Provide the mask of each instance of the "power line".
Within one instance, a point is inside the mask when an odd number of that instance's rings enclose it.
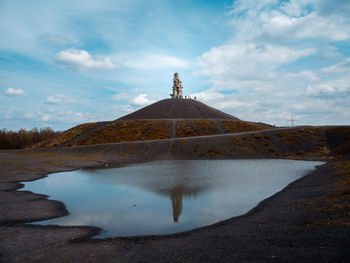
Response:
[[[294,116],[295,115],[292,115],[290,120],[287,121],[291,123],[291,126],[294,126],[295,122],[299,121],[295,119]]]

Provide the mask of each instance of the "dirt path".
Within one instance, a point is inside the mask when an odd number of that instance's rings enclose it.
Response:
[[[172,138],[176,138],[177,136],[177,124],[178,120],[176,119],[173,120],[172,131]]]

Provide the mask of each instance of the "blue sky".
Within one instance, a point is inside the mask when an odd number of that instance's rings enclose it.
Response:
[[[80,123],[107,120],[113,120],[156,101],[170,96],[173,72],[179,72],[184,86],[184,93],[194,95],[201,101],[244,120],[265,122],[276,125],[287,125],[292,116],[302,125],[350,124],[350,2],[346,0],[293,0],[289,1],[263,0],[259,1],[247,0],[228,1],[200,0],[151,0],[147,1],[135,0],[78,1],[0,0],[0,128],[17,129],[49,126],[62,131]]]

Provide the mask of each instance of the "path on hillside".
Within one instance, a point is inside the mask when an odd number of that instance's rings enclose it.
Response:
[[[178,120],[176,119],[173,120],[172,129],[172,138],[176,138],[177,136],[177,124]]]

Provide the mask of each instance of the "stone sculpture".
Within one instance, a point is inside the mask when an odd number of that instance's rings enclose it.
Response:
[[[174,75],[173,84],[173,93],[169,95],[173,98],[183,98],[183,89],[182,82],[179,78],[179,73],[175,73]]]

